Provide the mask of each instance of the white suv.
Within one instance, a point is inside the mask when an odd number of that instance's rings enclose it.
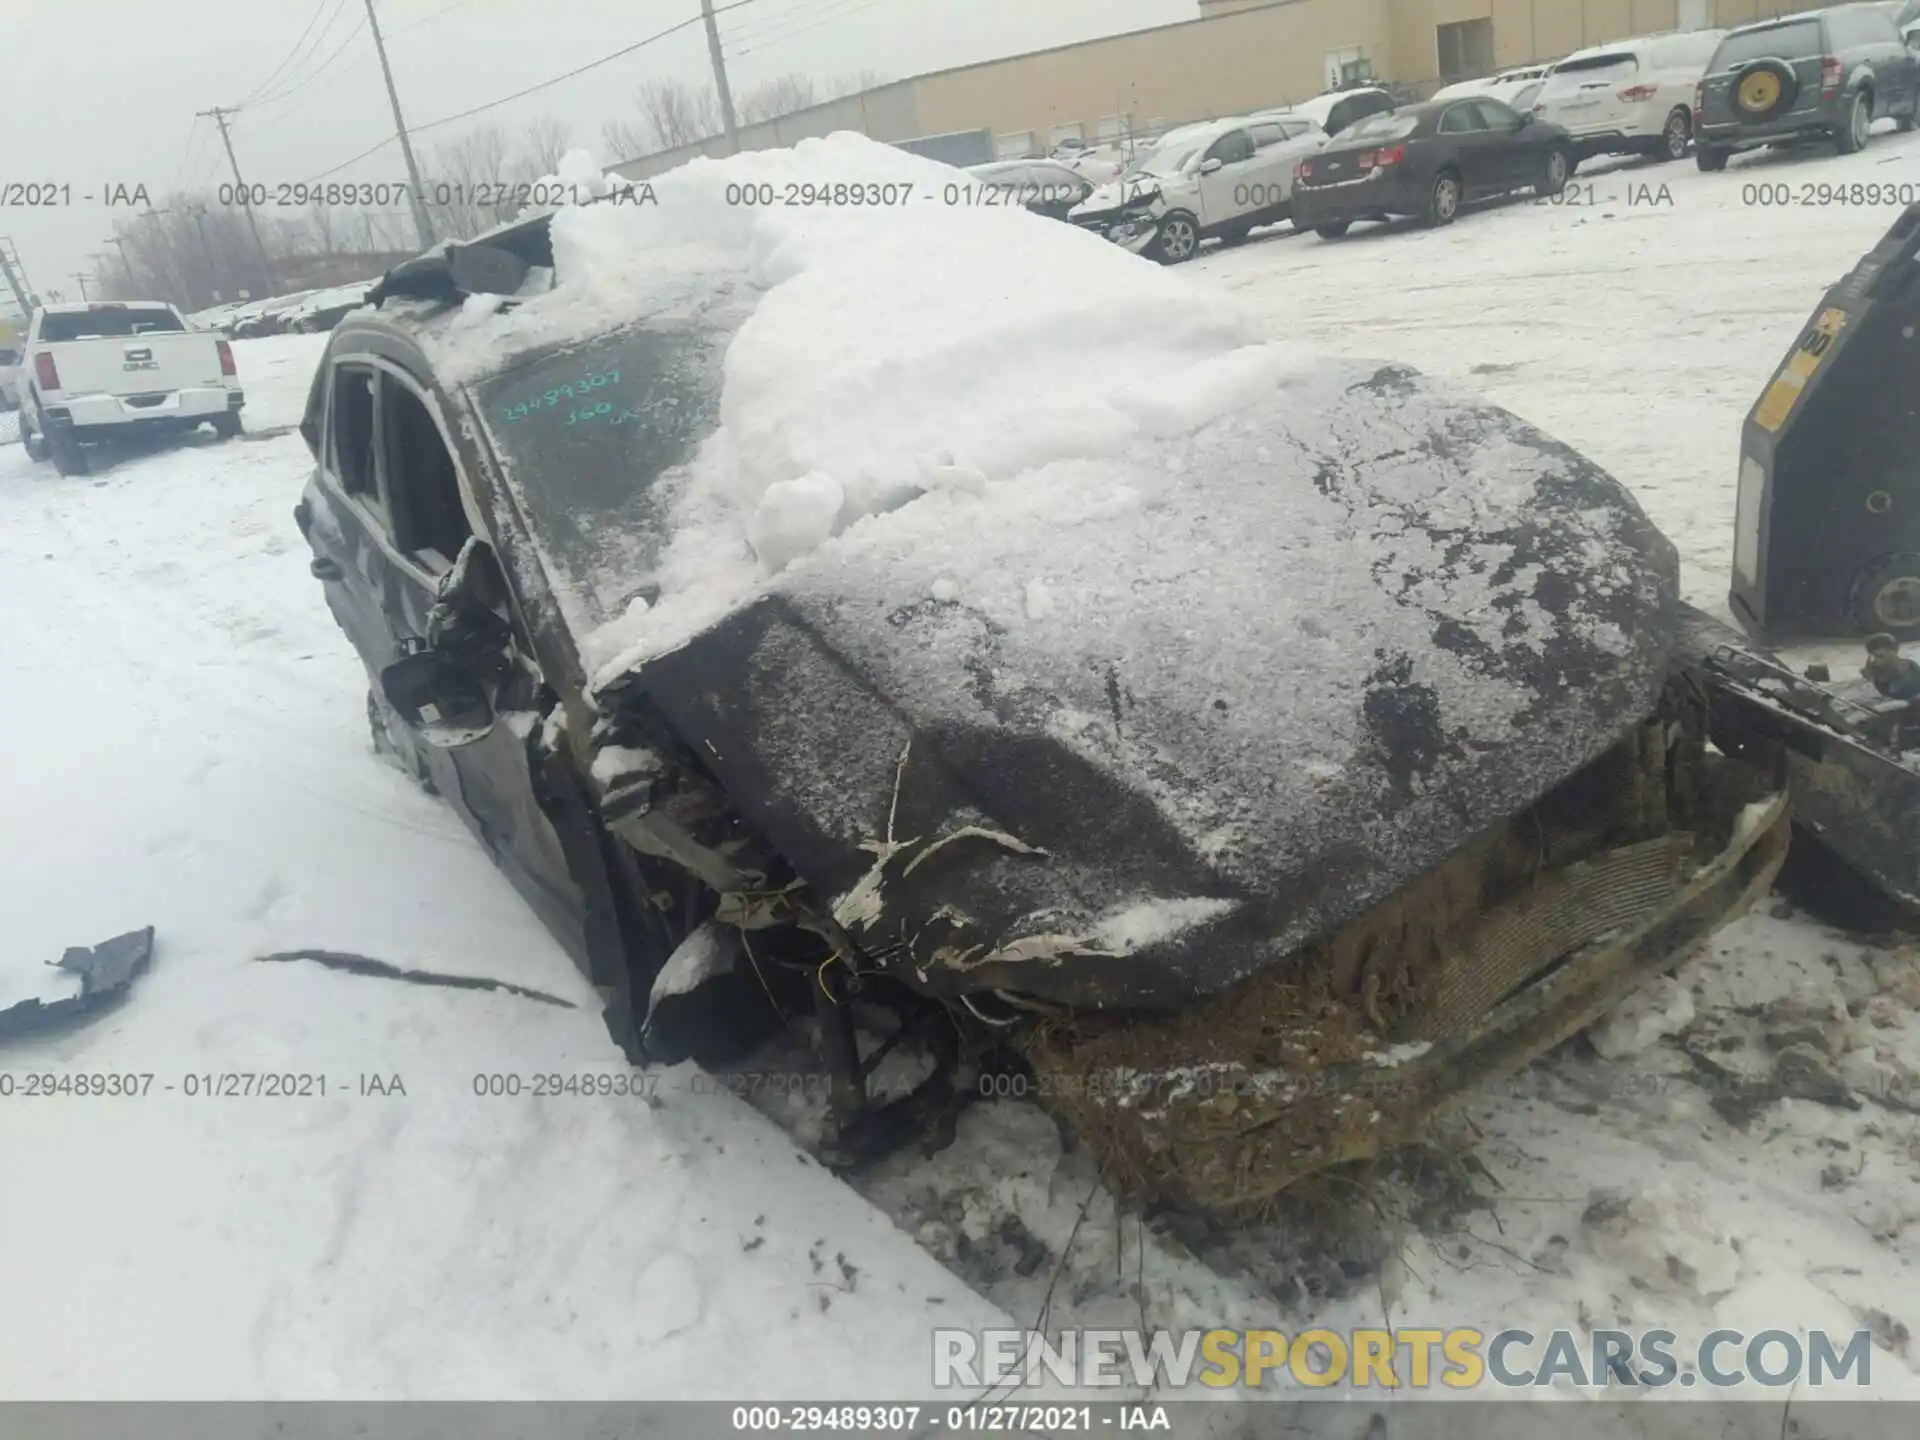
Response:
[[[1122,178],[1097,190],[1069,214],[1074,223],[1099,232],[1128,249],[1170,264],[1192,259],[1203,239],[1217,237],[1230,244],[1245,238],[1252,229],[1289,218],[1296,163],[1326,146],[1328,135],[1311,119],[1284,112],[1212,122],[1171,133]]]
[[[1717,29],[1654,35],[1581,50],[1559,62],[1540,90],[1532,108],[1536,117],[1564,127],[1574,136],[1579,159],[1601,154],[1649,154],[1676,160],[1684,158],[1692,139],[1692,108],[1695,90],[1726,31]]]
[[[1489,96],[1511,105],[1528,89],[1549,78],[1555,67],[1551,64],[1538,64],[1496,73],[1487,77],[1459,82],[1443,87],[1428,98],[1434,102],[1463,98]]]

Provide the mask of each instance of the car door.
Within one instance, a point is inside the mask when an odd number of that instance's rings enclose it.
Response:
[[[1519,112],[1499,100],[1484,96],[1472,101],[1488,134],[1488,170],[1490,187],[1504,191],[1511,191],[1532,184],[1538,176],[1545,151],[1539,138],[1542,133],[1523,121]]]
[[[1916,93],[1915,76],[1915,52],[1907,47],[1891,13],[1873,10],[1860,13],[1858,20],[1863,40],[1870,44],[1873,69],[1876,79],[1876,117],[1910,114]]]
[[[367,667],[371,683],[397,650],[398,638],[386,614],[378,537],[391,527],[378,486],[377,433],[379,371],[371,356],[349,353],[332,359],[315,400],[320,426],[316,471],[309,485],[301,525],[315,553],[309,571],[322,582],[325,599],[338,624]]]
[[[1290,207],[1297,166],[1300,161],[1318,153],[1328,145],[1328,133],[1309,121],[1283,118],[1278,123],[1282,134],[1277,142],[1262,150],[1263,162],[1274,174],[1268,183],[1277,185],[1280,193]]]
[[[1247,128],[1235,128],[1218,137],[1202,156],[1197,186],[1202,227],[1209,230],[1236,219],[1251,208],[1249,187],[1258,164],[1256,147]]]
[[[1283,217],[1290,188],[1292,163],[1285,154],[1286,127],[1277,119],[1250,123],[1248,130],[1255,146],[1255,154],[1248,168],[1247,178],[1234,197],[1242,213],[1262,224],[1271,223]]]
[[[1453,103],[1441,114],[1435,133],[1443,161],[1450,161],[1459,172],[1464,195],[1470,199],[1501,189],[1500,160],[1495,156],[1492,136],[1475,100],[1465,99]]]
[[[317,552],[313,571],[326,585],[328,600],[378,688],[380,671],[399,657],[404,642],[424,639],[440,583],[474,531],[472,495],[429,389],[388,358],[350,351],[333,361],[326,444],[313,482],[328,514],[314,514],[308,535]],[[497,721],[483,739],[455,748],[441,748],[416,737],[410,748],[436,789],[455,809],[522,894],[564,937],[577,927],[580,902],[556,834],[535,799],[526,744],[536,720],[538,681],[521,657],[532,652],[506,601],[505,579],[489,550],[482,553],[481,591],[514,637],[513,653],[491,688]]]

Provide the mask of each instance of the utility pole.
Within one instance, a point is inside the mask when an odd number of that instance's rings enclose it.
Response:
[[[227,127],[227,117],[237,111],[230,108],[216,106],[207,111],[197,112],[203,116],[211,116],[217,124],[255,244],[261,268],[263,281],[271,288],[271,266],[258,227],[249,192],[239,169]]]
[[[31,293],[18,263],[17,252],[10,237],[0,239],[0,271],[4,271],[5,280],[24,316],[30,317],[33,309]]]
[[[126,273],[127,281],[130,290],[137,291],[138,285],[130,259],[127,253],[124,237],[116,234],[106,243],[111,243],[117,247],[122,265]]]
[[[719,34],[713,0],[701,0],[703,19],[724,127],[729,154],[737,154],[739,150],[737,126]]]
[[[221,297],[217,285],[219,274],[210,245],[205,234],[204,221],[207,212],[204,204],[197,204],[189,212],[195,225],[206,267],[208,293],[213,300],[218,301]]]
[[[73,277],[80,287],[81,295],[83,301],[87,301],[91,298],[87,290],[87,277],[83,274],[76,272]]]
[[[397,93],[374,8],[374,0],[365,0],[366,10],[388,93],[398,139],[409,177],[412,214],[420,245],[423,249],[436,243],[430,216],[425,201],[425,190],[405,126]]]

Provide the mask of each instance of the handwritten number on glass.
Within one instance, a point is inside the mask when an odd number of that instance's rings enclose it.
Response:
[[[565,401],[578,401],[619,382],[621,373],[617,370],[593,373],[549,390],[534,399],[503,408],[499,416],[504,423],[522,423],[550,409],[556,409]],[[572,406],[566,423],[573,424],[613,413],[613,407],[607,402],[586,406]]]

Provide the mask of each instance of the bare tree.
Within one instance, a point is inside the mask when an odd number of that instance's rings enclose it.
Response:
[[[315,200],[308,208],[308,222],[313,243],[320,252],[329,254],[335,251],[337,245],[336,232],[336,220],[333,207],[321,200]]]
[[[853,74],[841,76],[826,83],[826,99],[842,98],[882,87],[890,82],[882,72],[870,68]]]
[[[556,173],[560,161],[570,148],[570,129],[565,123],[551,116],[544,116],[532,123],[522,137],[520,152],[531,172],[527,178],[535,180]]]
[[[635,101],[656,150],[670,149],[700,141],[723,130],[717,97],[711,87],[693,88],[678,80],[649,79],[635,92]]]
[[[412,230],[402,224],[396,213],[362,210],[353,212],[345,228],[346,249],[367,254],[408,248]]]
[[[813,79],[803,73],[793,72],[762,83],[743,93],[738,103],[737,116],[742,123],[752,124],[774,119],[806,109],[817,103]]]
[[[615,118],[604,121],[601,129],[602,163],[611,164],[638,158],[652,152],[651,141],[644,127],[637,122]]]
[[[166,298],[191,309],[209,303],[216,293],[230,297],[240,289],[263,285],[262,258],[239,207],[212,205],[206,195],[177,194],[119,231],[128,265],[118,265],[119,245],[101,276],[103,293],[120,298]],[[285,244],[286,235],[269,225],[262,235],[271,256]]]
[[[457,141],[438,147],[429,163],[426,183],[428,209],[440,234],[466,239],[509,217],[513,208],[500,191],[500,183],[508,178],[509,141],[499,126],[487,126],[468,132]]]

